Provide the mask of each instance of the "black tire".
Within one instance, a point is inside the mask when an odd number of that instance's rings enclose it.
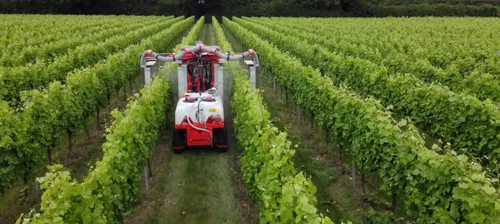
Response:
[[[172,146],[172,151],[173,149],[174,153],[179,154],[183,152],[186,145],[185,144],[185,139],[186,135],[185,130],[175,130],[173,131]],[[174,150],[174,148],[182,148],[180,147],[184,148],[181,150]]]
[[[220,152],[226,152],[228,149],[228,143],[227,136],[227,132],[225,128],[221,128],[223,129],[215,129],[214,132],[214,138],[216,146]],[[219,147],[222,146],[224,147]]]

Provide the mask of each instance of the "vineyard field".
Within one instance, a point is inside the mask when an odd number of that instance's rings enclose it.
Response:
[[[315,223],[500,223],[500,28],[500,18],[427,17],[423,18],[310,18],[288,17],[213,17],[62,15],[0,15],[0,211],[0,223]],[[183,46],[193,46],[199,39],[207,46],[219,46],[222,52],[239,53],[252,48],[258,55],[256,90],[249,79],[248,64],[218,58],[223,64],[223,120],[228,137],[228,152],[222,152],[198,147],[178,154],[173,151],[176,140],[175,114],[181,67],[176,63],[160,63],[152,79],[144,77],[139,59],[147,49],[163,53],[178,53]],[[91,148],[100,152],[92,156]]]
[[[488,102],[482,102],[473,96],[462,93],[457,94],[446,87],[437,83],[431,84],[424,83],[410,73],[389,74],[385,66],[377,66],[368,61],[357,58],[352,58],[342,55],[342,51],[332,53],[323,49],[321,45],[310,44],[310,48],[302,48],[309,42],[302,42],[297,38],[286,36],[265,27],[261,27],[236,19],[241,24],[271,41],[280,41],[275,43],[280,47],[291,51],[305,63],[321,70],[323,75],[328,75],[336,83],[346,83],[352,88],[356,89],[360,95],[373,95],[385,105],[393,107],[393,111],[400,115],[409,117],[418,125],[436,138],[451,143],[456,150],[480,158],[488,158],[486,162],[496,172],[499,159],[498,152],[500,141],[497,136],[499,131],[497,122],[500,117],[496,105]],[[292,45],[286,44],[289,42],[298,43]],[[316,55],[309,52],[316,51]],[[476,132],[483,132],[478,136]]]

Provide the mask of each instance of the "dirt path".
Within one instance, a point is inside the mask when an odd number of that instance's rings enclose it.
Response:
[[[153,154],[153,177],[151,181],[152,188],[147,191],[143,188],[143,195],[138,205],[127,218],[126,223],[258,223],[258,213],[253,202],[247,199],[244,186],[241,182],[237,158],[241,151],[235,140],[230,109],[230,101],[231,77],[226,75],[224,99],[225,120],[229,136],[229,150],[225,153],[220,153],[213,149],[190,149],[179,155],[172,153],[171,143],[174,103],[171,113],[167,130],[157,143],[157,147]],[[206,23],[199,38],[207,45],[215,44],[211,25]],[[169,74],[173,94],[177,93],[176,74]]]

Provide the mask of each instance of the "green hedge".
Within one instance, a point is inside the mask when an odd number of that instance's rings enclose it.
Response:
[[[57,80],[63,82],[73,70],[90,67],[116,54],[123,52],[129,46],[136,45],[142,41],[145,36],[151,36],[172,27],[184,19],[180,17],[174,18],[167,17],[157,23],[151,25],[147,25],[142,28],[128,32],[122,35],[113,36],[104,41],[94,42],[79,46],[74,49],[63,54],[52,61],[43,60],[38,57],[36,63],[24,66],[0,67],[0,100],[10,101],[12,106],[19,102],[22,91],[27,91],[47,86],[52,82]]]
[[[115,110],[112,114],[116,120],[108,130],[107,141],[103,146],[104,155],[102,160],[97,163],[96,167],[88,174],[83,183],[78,183],[70,178],[70,172],[62,171],[62,165],[57,165],[50,168],[50,172],[44,177],[39,180],[46,191],[42,197],[41,210],[43,214],[30,214],[26,217],[21,217],[17,223],[118,223],[123,221],[123,217],[136,199],[139,194],[141,171],[158,136],[160,129],[160,125],[165,123],[167,109],[170,105],[170,91],[169,86],[164,76],[159,76],[153,80],[152,85],[141,90],[142,96],[137,95],[127,106],[127,110],[122,114]],[[196,23],[188,34],[175,49],[194,41],[199,36],[204,20],[202,19]],[[162,37],[165,45],[171,45],[170,41],[165,41],[169,34],[173,36],[183,32],[172,32],[168,29],[146,42],[145,48],[156,46],[152,44]],[[174,66],[170,66],[159,73],[167,74]],[[183,22],[190,25],[195,21],[192,17]],[[182,30],[187,27],[177,27]],[[139,66],[134,66],[136,70]]]
[[[382,190],[402,196],[409,216],[414,211],[420,223],[495,223],[500,212],[499,194],[493,184],[496,179],[487,178],[478,165],[469,162],[467,157],[462,155],[456,156],[449,154],[441,155],[425,147],[423,139],[412,124],[407,122],[396,123],[382,105],[372,98],[361,98],[345,87],[335,86],[329,77],[323,77],[319,71],[304,65],[300,61],[265,41],[236,23],[224,18],[224,25],[246,46],[252,46],[259,54],[262,63],[294,97],[298,105],[313,113],[315,122],[320,127],[329,129],[335,143],[348,147],[354,163],[360,171],[377,173],[382,181]]]
[[[368,60],[343,55],[339,47],[334,52],[326,50],[323,45],[311,44],[291,35],[286,36],[272,28],[263,26],[259,24],[234,17],[235,22],[281,48],[293,54],[305,64],[320,69],[323,75],[330,77],[336,85],[346,84],[352,89],[365,96],[374,96],[386,106],[391,105],[393,111],[402,116],[409,116],[413,122],[433,136],[450,142],[458,152],[478,158],[483,158],[494,173],[498,173],[500,168],[500,122],[500,113],[495,105],[489,101],[483,102],[473,96],[463,93],[454,93],[444,86],[437,84],[427,84],[410,74],[389,74],[387,67],[377,65]],[[361,55],[364,50],[360,48],[356,49]]]
[[[144,50],[151,48],[160,51],[167,50],[182,33],[186,29],[194,23],[194,18],[192,17],[178,22],[156,34],[144,39],[138,44],[129,46],[118,53],[108,56],[106,60],[99,62],[92,67],[75,70],[66,76],[66,86],[57,81],[53,82],[44,90],[31,90],[22,94],[22,102],[29,100],[15,115],[16,119],[0,124],[0,133],[6,133],[0,140],[0,179],[4,181],[0,185],[0,193],[5,192],[15,181],[24,176],[26,178],[34,173],[46,159],[46,152],[52,149],[58,140],[66,134],[71,134],[83,129],[89,116],[97,109],[105,106],[109,95],[137,76],[139,72],[139,56]],[[7,103],[0,103],[1,111],[7,111],[10,115],[13,110]]]
[[[231,105],[234,115],[234,122],[238,140],[244,150],[244,155],[241,159],[244,181],[249,185],[251,194],[259,200],[261,223],[287,223],[298,222],[321,223],[333,223],[329,218],[317,213],[316,205],[317,201],[314,195],[316,188],[313,183],[300,172],[297,172],[291,159],[295,151],[291,148],[291,144],[286,137],[286,133],[279,132],[277,128],[273,127],[269,119],[270,115],[263,104],[262,99],[256,91],[252,89],[245,70],[242,70],[237,62],[230,62],[228,67],[235,72],[235,78],[233,97]],[[216,42],[225,51],[232,51],[231,46],[224,37],[223,31],[216,19],[212,18]]]
[[[241,167],[244,181],[248,184],[250,193],[259,201],[261,223],[333,223],[329,218],[319,214],[316,207],[317,201],[314,195],[317,190],[311,180],[305,177],[303,173],[296,170],[292,161],[292,157],[296,151],[291,148],[291,142],[287,140],[287,135],[272,125],[270,121],[270,115],[263,104],[262,99],[251,86],[245,71],[240,69],[235,75],[233,99],[231,103],[236,134],[239,143],[244,150],[241,160]]]
[[[104,152],[103,159],[97,162],[94,169],[87,175],[81,184],[71,178],[69,171],[63,171],[62,165],[56,165],[49,167],[50,171],[47,175],[39,179],[41,186],[45,191],[42,197],[41,208],[41,214],[31,214],[27,217],[21,217],[17,223],[117,223],[122,221],[125,213],[133,204],[138,197],[142,171],[145,165],[151,149],[155,147],[155,142],[161,130],[161,125],[165,124],[166,113],[170,100],[170,90],[165,77],[157,77],[153,81],[151,86],[147,86],[141,91],[142,95],[135,94],[135,99],[128,103],[127,108],[123,114],[116,110],[111,113],[115,120],[107,131],[106,142],[102,147]]]

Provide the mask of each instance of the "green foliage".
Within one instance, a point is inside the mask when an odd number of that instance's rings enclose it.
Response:
[[[193,45],[195,41],[197,41],[203,27],[205,19],[204,17],[201,17],[189,32],[186,36],[184,36],[179,44],[173,48],[173,52],[178,52],[182,48],[180,47]],[[168,67],[168,72],[174,72],[178,70],[179,64],[169,64]]]
[[[92,42],[78,46],[70,51],[64,46],[65,54],[55,57],[53,61],[38,57],[36,63],[24,66],[6,67],[0,67],[0,83],[0,87],[4,90],[0,92],[0,99],[11,102],[12,106],[18,102],[21,91],[35,89],[41,86],[46,86],[51,82],[55,80],[64,81],[68,73],[75,69],[80,69],[91,66],[99,62],[116,52],[120,52],[129,45],[139,42],[146,36],[152,35],[182,20],[181,17],[174,18],[166,17],[166,18],[150,25],[143,26],[139,29],[129,30],[123,30],[123,35],[117,35],[107,39],[102,39],[102,42],[92,38]],[[15,53],[6,54],[9,58],[13,58]],[[64,43],[54,43],[61,46]],[[51,34],[55,36],[61,34]]]
[[[26,217],[21,217],[17,223],[114,223],[121,222],[125,213],[132,205],[139,195],[140,178],[151,149],[152,149],[166,119],[166,111],[169,106],[170,99],[169,95],[170,91],[165,77],[159,76],[154,79],[151,86],[147,86],[141,91],[141,95],[136,94],[133,100],[127,104],[127,108],[123,114],[116,110],[112,113],[115,120],[107,131],[106,142],[103,146],[104,154],[102,160],[97,162],[94,169],[87,175],[81,184],[71,178],[69,171],[64,171],[62,165],[54,165],[49,168],[50,172],[38,180],[45,191],[42,197],[41,208],[42,213],[30,214]]]
[[[170,106],[170,90],[165,76],[161,75],[154,78],[151,86],[147,86],[141,90],[141,95],[135,94],[133,99],[127,105],[127,109],[122,113],[116,110],[112,112],[115,122],[107,129],[106,142],[103,146],[104,155],[101,161],[97,162],[94,169],[87,175],[81,184],[71,179],[69,172],[63,170],[61,164],[50,167],[50,172],[44,177],[39,179],[45,192],[42,197],[41,214],[32,212],[18,219],[18,223],[118,223],[123,221],[123,217],[139,195],[140,180],[142,169],[145,165],[151,149],[155,147],[155,142],[166,120],[166,111]],[[168,29],[143,41],[140,49],[162,49],[168,45],[172,45],[171,41],[175,41],[177,35],[194,22],[194,18],[190,17]],[[200,20],[183,41],[194,42],[198,36],[204,21]],[[138,52],[135,52],[132,58],[137,61]],[[133,45],[130,50],[137,50]],[[161,74],[168,72],[166,68]],[[132,68],[137,69],[138,65]]]
[[[367,223],[376,224],[388,224],[395,223],[394,220],[393,214],[391,214],[387,212],[382,212],[371,210],[370,209],[367,213]]]
[[[297,19],[261,18],[250,20],[254,23],[261,24],[283,34],[296,37],[306,41],[310,44],[317,44],[331,51],[338,52],[342,55],[356,57],[370,61],[378,65],[387,67],[388,73],[392,74],[401,73],[409,73],[428,83],[438,82],[449,87],[456,92],[462,92],[477,96],[480,100],[489,99],[500,102],[500,80],[496,74],[500,74],[500,60],[495,50],[497,46],[494,39],[496,31],[487,25],[497,23],[497,19],[476,18],[409,18],[378,20],[374,19],[365,19],[361,24],[359,19]],[[431,28],[435,31],[425,32],[420,31]],[[472,25],[463,26],[464,21]],[[335,29],[339,32],[330,32]],[[461,37],[452,39],[449,37]]]
[[[214,32],[215,39],[217,44],[223,51],[227,51],[232,52],[233,50],[230,44],[226,39],[223,32],[222,28],[219,23],[215,17],[212,17],[212,24]]]
[[[177,51],[179,51],[182,46],[188,46],[193,45],[196,40],[198,40],[198,38],[204,25],[205,19],[204,17],[201,17],[196,23],[186,36],[183,37],[181,43],[180,43],[174,48],[174,52]]]
[[[352,88],[365,95],[370,95],[374,96],[387,106],[392,105],[394,111],[401,115],[409,116],[416,124],[428,131],[434,136],[444,139],[461,152],[475,156],[479,158],[485,157],[491,162],[489,166],[497,173],[500,160],[500,140],[498,136],[500,129],[500,113],[495,105],[489,101],[483,102],[476,98],[464,93],[454,93],[447,88],[438,84],[427,84],[410,74],[389,74],[389,69],[366,60],[343,55],[342,47],[336,48],[336,52],[327,51],[324,46],[306,42],[294,36],[288,36],[274,30],[275,26],[270,25],[273,29],[240,19],[234,18],[238,23],[255,32],[260,36],[301,58],[304,63],[320,69],[324,75],[328,76],[337,84],[347,83]],[[363,48],[350,49],[358,51],[359,56],[365,52]]]
[[[23,173],[24,170],[17,170],[23,167],[20,158],[26,157],[30,157],[30,151],[22,146],[23,142],[25,142],[27,137],[26,132],[27,127],[13,109],[6,103],[0,101],[0,125],[0,147],[1,151],[0,164],[0,176],[2,181],[0,183],[0,189],[4,190],[9,188],[18,178],[16,175],[11,175],[14,173]]]
[[[235,73],[234,92],[232,103],[232,110],[235,114],[234,121],[238,141],[244,150],[241,160],[241,167],[243,174],[243,178],[249,186],[249,191],[259,202],[261,223],[333,223],[329,218],[317,213],[315,193],[316,189],[313,183],[300,172],[295,169],[291,158],[295,152],[291,147],[291,143],[287,139],[287,135],[271,125],[268,112],[263,105],[261,97],[253,90],[243,69]]]
[[[291,147],[291,143],[287,140],[286,133],[282,133],[270,123],[269,114],[263,104],[262,99],[252,88],[244,70],[240,69],[238,62],[230,62],[229,67],[235,74],[234,92],[231,105],[235,116],[233,117],[239,143],[244,149],[244,156],[241,157],[243,178],[250,188],[251,194],[259,200],[261,223],[268,223],[333,223],[329,218],[317,213],[315,193],[316,189],[313,183],[300,172],[297,172],[291,159],[295,152]],[[232,51],[231,46],[224,36],[223,30],[217,21],[213,18],[212,20],[216,42],[224,51]]]
[[[0,54],[0,65],[7,67],[22,66],[28,63],[34,63],[38,60],[43,60],[52,61],[54,58],[65,54],[79,46],[104,41],[117,36],[121,36],[139,28],[144,27],[144,23],[151,23],[160,22],[165,18],[159,17],[110,16],[87,16],[82,18],[82,16],[67,16],[62,20],[57,20],[52,16],[46,16],[50,18],[40,18],[40,21],[30,20],[24,22],[20,25],[13,27],[9,27],[13,22],[5,22],[6,27],[2,26],[2,31],[10,34],[8,38],[17,40],[18,41],[7,43],[0,41],[0,45],[7,45]],[[9,20],[19,19],[14,16],[6,16]],[[33,27],[31,23],[35,23],[37,27]],[[84,19],[85,23],[80,22]],[[57,26],[54,26],[56,22]]]
[[[222,28],[219,23],[214,16],[212,19],[212,26],[214,30],[214,34],[216,42],[219,47],[221,47],[221,50],[227,52],[233,52],[231,45],[227,40],[224,35]],[[225,67],[227,67],[231,70],[234,71],[238,71],[236,70],[241,69],[240,65],[238,61],[229,61]]]
[[[486,178],[480,166],[470,163],[466,156],[440,155],[424,146],[424,141],[411,123],[397,124],[377,101],[371,98],[361,98],[345,88],[333,85],[331,78],[322,76],[320,71],[304,65],[299,61],[265,41],[236,23],[224,18],[224,25],[237,36],[244,46],[251,46],[259,53],[261,62],[287,89],[292,94],[298,105],[314,114],[315,121],[320,127],[329,129],[335,141],[344,146],[350,146],[349,151],[357,168],[362,172],[373,172],[378,174],[383,183],[382,190],[392,193],[404,195],[407,211],[416,211],[419,223],[454,223],[458,222],[481,223],[495,223],[500,213],[500,198],[497,191],[492,185],[499,180]],[[252,126],[246,126],[247,132],[256,132]],[[307,47],[293,42],[288,42],[289,45]],[[255,117],[265,116],[256,112]]]
[[[106,100],[112,91],[126,85],[128,80],[137,76],[139,71],[139,56],[145,49],[154,49],[160,51],[167,51],[167,48],[171,47],[184,30],[194,23],[194,18],[190,17],[174,24],[170,27],[142,41],[136,45],[131,45],[121,52],[108,56],[106,61],[101,61],[92,67],[74,71],[66,77],[66,86],[56,81],[47,86],[45,90],[32,90],[23,94],[22,99],[26,102],[20,113],[14,114],[4,101],[0,104],[7,114],[13,114],[12,118],[8,116],[9,122],[1,123],[0,129],[10,137],[0,139],[0,157],[11,158],[5,163],[1,163],[0,179],[4,180],[0,186],[0,193],[4,192],[19,178],[30,174],[46,160],[46,152],[54,147],[57,140],[68,132],[73,133],[85,126],[85,119],[99,107],[106,105]]]

